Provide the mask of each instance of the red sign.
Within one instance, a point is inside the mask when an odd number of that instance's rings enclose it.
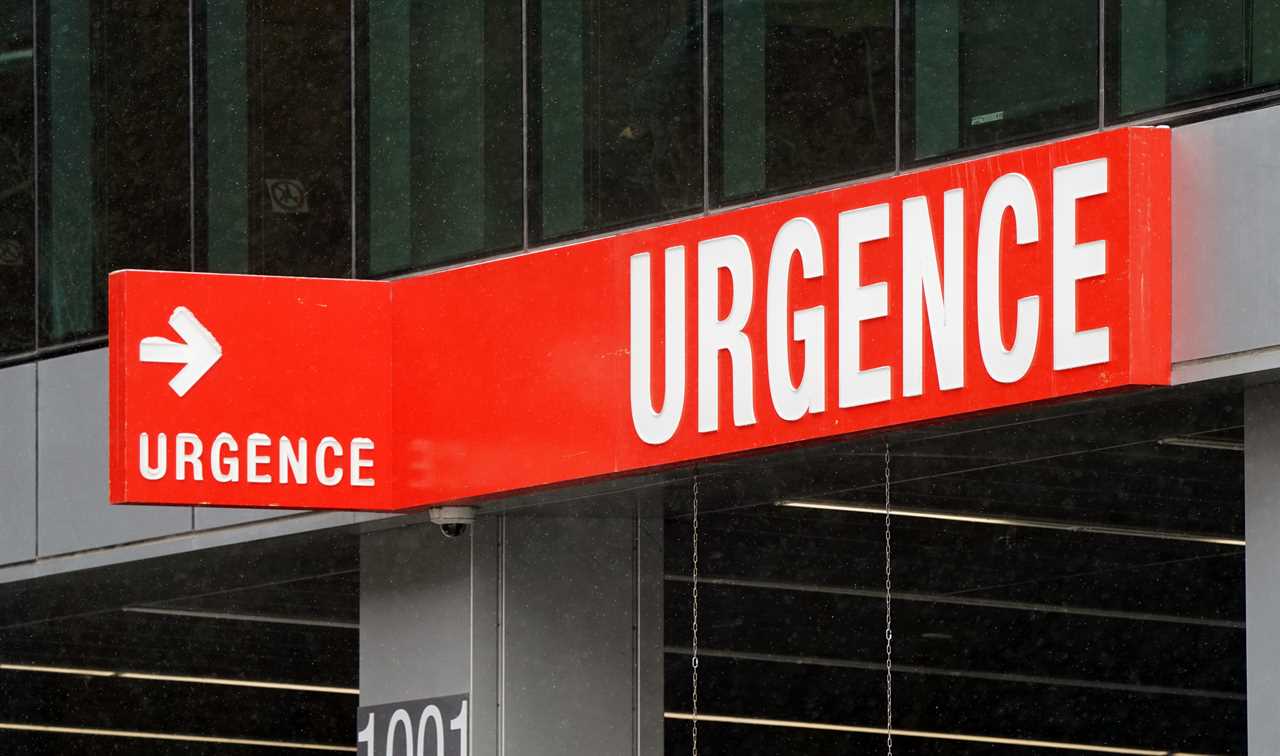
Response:
[[[393,443],[390,389],[392,384],[390,290],[384,283],[343,280],[277,278],[125,270],[110,276],[110,358],[111,502],[131,502],[364,509],[387,509],[391,469],[376,462],[390,459]]]
[[[395,510],[619,473],[1010,405],[1135,385],[1167,384],[1170,370],[1169,131],[1132,127],[553,249],[395,281],[370,282],[124,271],[111,276],[112,502]]]

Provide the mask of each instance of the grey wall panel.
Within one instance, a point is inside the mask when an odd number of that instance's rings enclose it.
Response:
[[[636,694],[635,606],[637,602],[635,564],[636,518],[581,511],[557,517],[558,508],[545,507],[528,514],[509,514],[505,531],[503,693],[502,753],[525,756],[559,756],[563,754],[633,754],[636,747],[634,701]]]
[[[423,524],[377,531],[361,536],[360,646],[360,701],[362,706],[442,696],[470,691],[471,538],[445,538],[435,525]]]
[[[101,349],[38,362],[37,375],[38,520],[38,551],[41,556],[102,547],[189,531],[193,520],[190,507],[113,507],[108,504],[108,419],[107,350]]]
[[[0,565],[34,559],[36,555],[36,370],[32,364],[0,370]]]
[[[93,550],[44,557],[39,560],[0,566],[0,584],[22,581],[131,562],[220,547],[257,540],[285,537],[318,530],[358,526],[367,526],[389,515],[346,512],[313,512],[298,516],[274,518],[222,529],[188,532],[166,537]]]
[[[1275,715],[1280,709],[1280,646],[1275,639],[1280,632],[1280,596],[1274,588],[1280,581],[1280,464],[1280,383],[1248,389],[1245,394],[1246,560],[1246,628],[1248,749],[1250,753],[1280,753],[1280,719]]]
[[[1280,345],[1280,259],[1277,254],[1280,226],[1275,187],[1280,171],[1280,150],[1272,148],[1280,131],[1280,108],[1273,107],[1178,127],[1172,134],[1173,361],[1199,360]]]

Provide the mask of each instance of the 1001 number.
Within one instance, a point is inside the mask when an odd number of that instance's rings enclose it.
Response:
[[[395,708],[387,721],[383,740],[385,756],[467,756],[468,713],[467,701],[462,699],[457,715],[449,719],[447,729],[445,725],[445,714],[437,704],[424,704],[415,719],[407,708]],[[369,712],[365,726],[356,734],[361,754],[368,756],[378,756],[378,722],[374,712]]]

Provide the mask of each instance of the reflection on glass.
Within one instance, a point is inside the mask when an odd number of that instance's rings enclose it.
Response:
[[[326,0],[305,4],[250,0],[247,4],[249,21],[247,69],[249,92],[245,117],[247,122],[249,235],[248,272],[305,276],[348,277],[352,275],[351,217],[351,184],[350,5],[342,0]]]
[[[1098,107],[1098,4],[1073,0],[903,0],[903,146],[905,162],[922,161],[954,153],[1097,125]]]
[[[197,205],[203,204],[203,249],[198,243],[197,268],[213,271],[305,276],[350,277],[351,271],[350,17],[348,4],[331,0],[309,6],[253,0],[206,2],[202,37],[204,54],[197,75],[206,96],[197,103],[198,127],[203,127],[203,182],[197,182]]]
[[[700,13],[698,0],[657,0],[641,3],[602,3],[579,0],[530,0],[529,81],[530,107],[530,236],[537,242],[673,215],[700,207],[702,195]]]
[[[122,268],[190,269],[190,156],[188,136],[188,6],[163,0],[99,0],[89,3],[72,0],[51,0],[48,5],[48,51],[42,54],[43,80],[48,83],[42,97],[42,120],[48,167],[41,190],[50,198],[42,224],[40,278],[41,344],[54,344],[101,333],[105,328],[107,273]]]
[[[1199,0],[1116,0],[1108,10],[1108,116],[1121,118],[1220,95],[1280,85],[1280,3],[1276,0],[1219,0],[1210,4]]]
[[[719,203],[892,168],[893,157],[894,111],[894,3],[890,0],[716,0],[711,12],[711,109],[710,142],[714,196]]]
[[[204,173],[205,224],[206,228],[204,248],[197,244],[197,268],[217,272],[249,272],[249,214],[250,200],[248,168],[248,15],[247,0],[220,0],[215,3],[206,3],[204,33],[204,101],[195,103],[202,114],[206,143]]]
[[[34,275],[34,211],[33,117],[34,113],[32,11],[31,3],[10,0],[0,4],[0,88],[6,95],[0,102],[0,356],[29,350],[35,346],[34,312],[35,300]]]
[[[506,0],[444,0],[428,3],[391,0],[368,5],[368,248],[367,275],[379,275],[517,247],[522,244],[522,54],[520,5]]]

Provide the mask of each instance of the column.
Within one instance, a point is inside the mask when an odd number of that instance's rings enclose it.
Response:
[[[1270,384],[1245,389],[1246,562],[1246,643],[1248,734],[1249,751],[1253,753],[1275,753],[1280,751],[1280,686],[1280,596],[1275,587],[1280,584],[1280,384]]]

